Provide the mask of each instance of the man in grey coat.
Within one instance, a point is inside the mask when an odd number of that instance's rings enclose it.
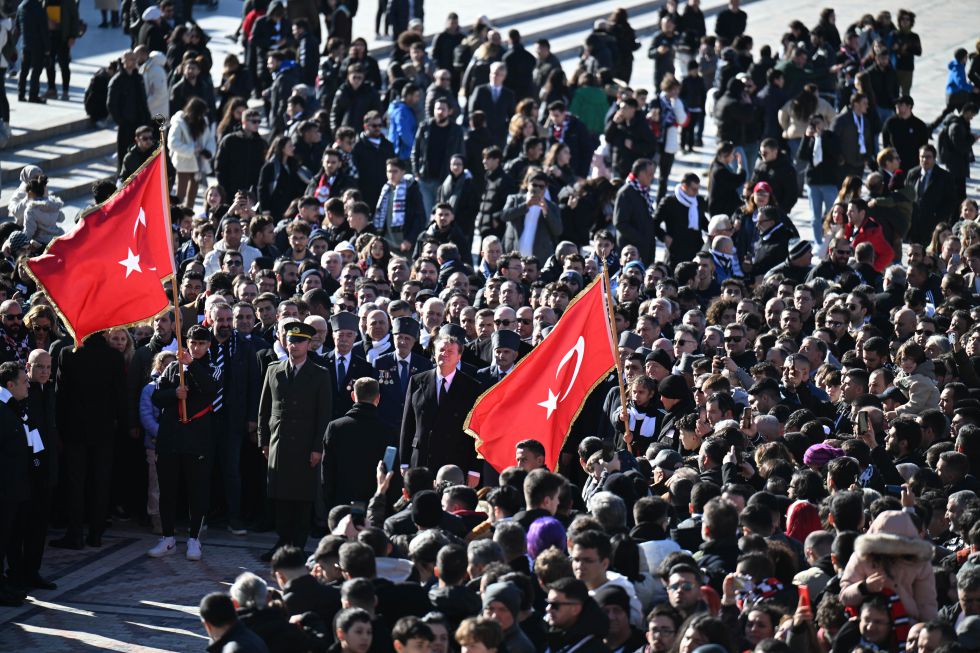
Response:
[[[540,172],[533,175],[528,182],[526,194],[516,194],[509,196],[502,212],[502,217],[506,225],[504,236],[504,251],[518,251],[523,256],[534,256],[541,260],[546,260],[553,253],[563,229],[559,207],[544,196],[548,181],[546,173]]]

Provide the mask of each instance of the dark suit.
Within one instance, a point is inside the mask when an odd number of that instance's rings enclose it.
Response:
[[[405,400],[410,378],[416,374],[433,369],[433,363],[428,359],[416,353],[409,353],[408,378],[402,385],[400,367],[395,357],[395,352],[389,352],[379,357],[375,362],[374,367],[380,387],[381,398],[379,406],[379,416],[385,424],[400,431],[404,409]]]
[[[624,184],[617,193],[615,200],[613,214],[613,222],[617,230],[617,246],[621,248],[630,244],[635,245],[639,250],[640,259],[646,264],[653,262],[656,251],[655,228],[650,207],[645,197],[638,191],[628,184]]]
[[[508,124],[517,107],[513,91],[505,87],[501,87],[496,103],[493,99],[492,87],[489,83],[477,87],[470,99],[466,120],[468,120],[468,115],[477,110],[481,110],[486,114],[487,122],[487,127],[490,133],[493,144],[501,148],[506,145]]]
[[[25,438],[24,425],[21,419],[23,405],[10,396],[6,402],[0,402],[0,482],[0,555],[6,560],[9,550],[17,547],[15,535],[15,519],[26,501],[30,498],[34,455]],[[0,578],[0,588],[4,581]]]
[[[496,364],[488,366],[477,371],[476,378],[484,388],[488,388],[493,385],[501,381],[506,375],[506,374],[502,372]]]
[[[463,431],[463,422],[482,390],[477,380],[460,371],[456,372],[445,396],[437,404],[437,369],[414,375],[410,380],[401,430],[400,453],[402,460],[414,467],[425,466],[434,471],[447,464],[455,464],[465,471],[478,470],[474,439]]]
[[[332,381],[333,407],[332,419],[336,419],[345,415],[354,404],[351,394],[354,381],[363,377],[377,378],[374,368],[363,357],[356,355],[356,346],[349,354],[345,379],[337,379],[337,354],[335,350],[330,352],[326,355],[324,365],[329,373]]]
[[[329,424],[324,437],[321,465],[324,501],[328,510],[334,506],[348,504],[354,501],[367,502],[376,491],[375,472],[378,461],[382,459],[388,446],[397,446],[397,431],[382,420],[377,407],[370,403],[356,403],[347,414]]]
[[[923,173],[921,166],[916,166],[909,171],[906,177],[906,188],[911,190],[915,211],[912,225],[907,237],[908,241],[925,245],[929,243],[934,227],[941,222],[949,222],[953,217],[957,209],[957,199],[952,177],[949,172],[935,164],[930,173],[930,177],[924,190],[920,183]]]
[[[276,501],[276,528],[281,544],[291,544],[304,549],[309,532],[312,505],[317,491],[318,469],[310,465],[311,453],[322,453],[323,441],[331,417],[332,391],[332,379],[329,373],[308,358],[291,379],[288,360],[269,366],[264,382],[259,405],[258,440],[259,447],[269,447],[267,489],[269,498]]]
[[[305,574],[288,582],[283,588],[282,594],[287,613],[291,616],[312,612],[322,619],[324,624],[332,624],[334,616],[341,610],[340,591],[335,587],[321,583],[311,575]]]
[[[837,115],[832,124],[832,130],[837,138],[842,158],[841,171],[841,176],[852,175],[863,175],[864,168],[874,149],[874,137],[871,118],[865,113],[863,131],[865,151],[862,155],[859,139],[860,133],[852,109],[846,109]]]

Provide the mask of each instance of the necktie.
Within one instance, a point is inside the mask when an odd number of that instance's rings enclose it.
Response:
[[[223,403],[223,394],[224,378],[223,373],[224,355],[224,350],[225,344],[219,343],[217,347],[214,364],[215,370],[214,374],[217,381],[218,381],[216,394],[212,403],[212,408],[213,412],[218,412],[222,409]]]
[[[929,180],[929,172],[924,172],[920,180],[918,194],[920,197],[923,195],[927,188]]]
[[[295,368],[290,364],[288,365],[287,366],[287,378],[290,383],[294,380],[295,376]]]
[[[437,403],[441,404],[444,399],[445,395],[447,391],[447,382],[445,378],[442,379],[441,388]]]
[[[408,365],[407,361],[399,361],[400,369],[400,379],[402,390],[406,390],[408,385],[409,376],[408,371]]]
[[[499,96],[499,92],[498,88],[494,86],[493,88],[492,86],[492,97],[495,104],[498,100]]]
[[[338,358],[338,383],[341,384],[346,380],[347,373],[346,362],[346,357],[342,356]]]

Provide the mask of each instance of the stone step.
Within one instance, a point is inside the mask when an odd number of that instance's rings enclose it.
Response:
[[[116,131],[112,129],[100,129],[85,121],[83,125],[70,132],[57,135],[42,141],[27,143],[8,150],[0,163],[0,177],[6,182],[4,186],[17,182],[22,169],[29,165],[37,166],[50,176],[51,171],[77,166],[93,159],[99,159],[112,154],[116,146]]]
[[[110,156],[104,156],[99,158],[95,158],[83,165],[75,165],[50,171],[50,181],[48,187],[50,193],[59,197],[66,202],[82,199],[83,203],[90,196],[92,183],[104,179],[115,179],[116,173],[115,163]],[[10,198],[16,190],[17,185],[10,185],[5,187],[0,195],[0,217],[7,217]]]

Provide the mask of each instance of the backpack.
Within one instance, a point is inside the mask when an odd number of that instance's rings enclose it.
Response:
[[[110,78],[109,72],[104,68],[100,68],[92,77],[84,95],[84,108],[86,113],[92,121],[104,120],[110,115],[107,107],[108,93],[108,89]]]

